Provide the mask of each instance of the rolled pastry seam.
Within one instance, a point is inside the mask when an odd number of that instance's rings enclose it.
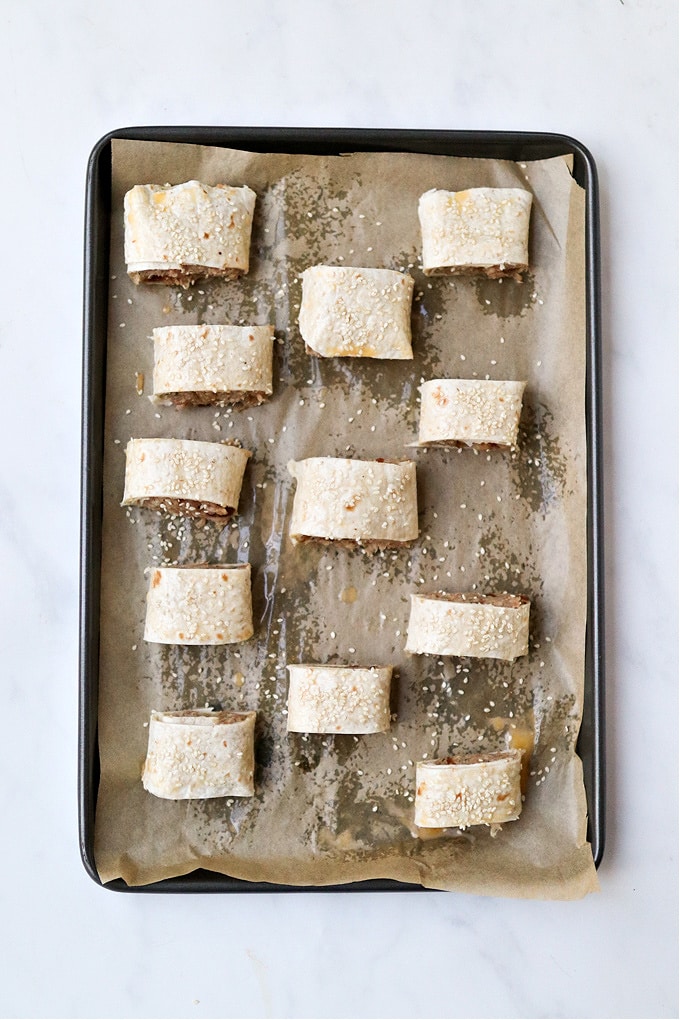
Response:
[[[510,660],[528,653],[530,601],[525,595],[500,594],[453,593],[440,592],[426,595],[411,595],[411,608],[405,650],[413,653],[464,656]]]
[[[154,353],[153,389],[155,399],[180,406],[221,405],[248,405],[262,403],[272,392],[272,359],[274,331],[272,326],[199,325],[176,325],[153,329]]]
[[[388,731],[390,724],[390,690],[392,667],[363,667],[296,664],[287,666],[290,680],[289,684],[287,726],[289,732],[362,734]]]
[[[149,642],[186,645],[222,645],[244,641],[253,636],[251,581],[251,569],[249,564],[236,565],[159,567],[152,570],[148,591],[144,639]]]
[[[197,709],[171,712],[152,711],[149,726],[148,750],[142,776],[143,788],[158,797],[171,800],[200,799],[229,796],[248,797],[254,794],[254,738],[255,712],[243,713]]]
[[[464,829],[474,825],[496,826],[519,818],[522,807],[520,780],[522,752],[514,749],[506,751],[448,757],[436,760],[419,762],[416,767],[415,826],[426,828],[439,828],[456,827]]]
[[[123,506],[135,504],[177,515],[224,522],[237,510],[244,471],[250,452],[239,447],[220,443],[165,438],[153,439],[130,439],[126,449],[126,468]]]
[[[528,268],[528,242],[532,195],[522,188],[473,188],[457,192],[433,189],[420,196],[418,211],[422,234],[423,272],[427,275],[475,274],[495,278],[518,275]]]
[[[251,232],[256,195],[248,186],[234,187],[223,184],[211,186],[193,180],[177,185],[136,185],[124,197],[125,253],[128,274],[135,283],[178,284],[186,288],[197,279],[212,276],[233,279],[248,271]]]
[[[325,457],[318,457],[289,462],[288,469],[297,482],[290,527],[291,537],[294,543],[311,540],[325,542],[336,541],[363,546],[371,550],[407,544],[418,538],[418,519],[415,465],[413,461],[370,461]]]
[[[515,445],[521,413],[525,382],[464,379],[433,379],[420,386],[421,399],[418,446],[436,445],[490,447],[509,447]]]
[[[411,309],[414,281],[411,276],[393,270],[319,265],[309,268],[302,273],[302,299],[299,316],[300,332],[306,344],[308,353],[323,357],[355,357],[408,360],[413,358],[411,343]]]

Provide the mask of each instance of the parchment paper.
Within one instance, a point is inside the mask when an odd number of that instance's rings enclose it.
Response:
[[[101,776],[96,818],[96,862],[103,882],[119,876],[133,886],[204,868],[249,880],[316,886],[384,876],[433,888],[522,897],[575,898],[598,887],[586,836],[586,803],[580,762],[574,751],[582,711],[586,604],[586,539],[584,198],[564,158],[528,163],[386,153],[327,157],[258,154],[199,146],[114,140],[110,304],[107,374],[99,712]],[[190,179],[250,185],[258,194],[249,275],[236,282],[206,281],[186,290],[130,284],[123,260],[123,194],[137,183],[178,183]],[[286,462],[315,455],[416,459],[421,535],[414,547],[370,556],[359,551],[291,544],[287,531],[294,488]],[[301,270],[318,262],[408,270],[417,281],[413,313],[414,362],[310,358],[297,327]],[[202,322],[276,325],[274,399],[261,407],[241,411],[159,408],[150,402],[153,359],[150,331],[157,325]],[[479,186],[527,186],[533,193],[529,273],[523,282],[424,277],[419,268],[418,196],[432,186],[454,190]],[[145,792],[140,782],[150,710],[205,706],[257,710],[255,798],[165,802]],[[254,453],[246,472],[239,516],[224,529],[121,505],[126,440],[149,436],[239,441]],[[483,827],[420,838],[412,825],[415,761],[461,751],[504,748],[506,740],[532,746],[523,815],[494,837]],[[238,647],[187,648],[143,643],[147,569],[158,564],[204,562],[251,562],[256,637]],[[404,647],[411,591],[519,591],[532,597],[531,654],[513,662],[406,655]],[[287,661],[394,665],[393,712],[392,732],[359,737],[286,734]],[[517,453],[416,449],[419,384],[424,379],[450,376],[528,380]]]

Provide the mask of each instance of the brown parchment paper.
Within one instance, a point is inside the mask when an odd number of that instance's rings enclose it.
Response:
[[[248,880],[316,886],[384,876],[433,888],[522,897],[574,898],[598,887],[586,830],[586,805],[581,764],[574,751],[582,711],[586,596],[584,197],[563,157],[529,164],[423,155],[374,153],[329,157],[260,154],[199,146],[114,140],[110,299],[106,410],[99,714],[101,780],[97,806],[95,852],[100,877],[142,884],[204,868]],[[238,281],[205,281],[188,290],[130,284],[123,260],[123,195],[137,183],[177,183],[194,178],[209,183],[248,184],[258,193],[249,274]],[[355,550],[292,545],[287,533],[294,489],[286,462],[315,455],[416,459],[421,535],[414,547],[371,556]],[[308,357],[297,326],[303,268],[321,263],[394,268],[411,272],[417,284],[413,310],[413,363]],[[202,323],[274,324],[276,330],[274,398],[261,407],[240,411],[161,408],[151,402],[153,355],[150,331],[161,324]],[[209,705],[257,711],[255,797],[171,803],[146,794],[140,781],[150,711]],[[455,190],[481,186],[524,186],[533,192],[529,272],[523,282],[422,276],[417,198],[431,186]],[[239,515],[224,528],[121,506],[125,444],[131,436],[241,441],[253,454],[246,471]],[[148,568],[157,564],[204,562],[251,562],[256,637],[242,645],[204,649],[144,644],[143,631]],[[415,761],[460,751],[503,748],[506,741],[531,746],[523,814],[494,837],[484,828],[419,837],[412,826]],[[404,647],[411,591],[520,591],[532,597],[530,654],[513,662],[406,655]],[[394,664],[392,732],[366,736],[286,735],[285,717],[288,662]],[[419,383],[424,379],[449,376],[528,380],[516,453],[416,449]]]

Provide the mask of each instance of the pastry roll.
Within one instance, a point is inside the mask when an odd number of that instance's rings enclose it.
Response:
[[[228,404],[244,406],[261,403],[272,394],[272,358],[274,331],[272,326],[198,325],[178,325],[155,328],[152,332],[154,344],[154,369],[153,380],[154,398],[177,406],[224,405]]]
[[[297,481],[290,528],[293,543],[311,540],[324,542],[333,541],[358,544],[373,549],[407,544],[418,538],[418,519],[415,464],[411,461],[369,461],[324,457],[316,457],[287,464],[289,471]]]
[[[464,379],[434,379],[420,385],[421,400],[418,445],[474,446],[482,448],[513,446],[516,442],[525,382]]]
[[[298,664],[287,666],[290,679],[288,699],[287,727],[290,732],[355,734],[383,732],[390,728],[390,686],[393,667],[359,667]]]
[[[251,569],[249,564],[233,566],[197,566],[157,567],[152,572],[148,591],[144,639],[149,642],[188,645],[221,645],[244,641],[253,636],[251,585]]]
[[[416,769],[415,826],[426,828],[438,828],[457,827],[463,829],[473,825],[495,826],[518,819],[522,808],[520,781],[522,752],[515,749],[507,751],[456,756],[418,763]]]
[[[178,800],[232,796],[247,797],[254,794],[254,738],[255,712],[240,713],[207,709],[164,712],[152,711],[149,726],[148,751],[142,775],[144,789],[160,798]]]
[[[153,439],[130,439],[126,449],[126,468],[123,506],[135,504],[177,515],[225,522],[237,509],[244,471],[250,452],[239,447],[220,443],[162,438]]]
[[[251,233],[256,194],[248,186],[236,187],[220,184],[212,187],[193,180],[177,185],[137,185],[127,192],[124,199],[125,253],[128,274],[135,283],[178,284],[186,288],[198,278],[214,276],[232,279],[248,272]]]
[[[510,660],[528,653],[530,599],[523,595],[500,594],[451,593],[438,592],[426,595],[411,595],[411,609],[405,650],[413,653],[477,657]]]
[[[432,189],[420,197],[418,210],[422,234],[423,272],[427,275],[477,274],[493,278],[508,276],[519,278],[520,272],[528,268],[528,241],[532,196],[530,192],[517,188],[474,188],[464,191],[454,192]]]
[[[411,343],[411,309],[414,281],[410,275],[385,269],[321,266],[310,267],[302,273],[302,299],[299,317],[300,332],[310,354],[326,357],[355,357],[408,360],[413,358]]]

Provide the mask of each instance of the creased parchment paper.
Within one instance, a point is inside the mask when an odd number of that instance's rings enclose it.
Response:
[[[584,197],[563,157],[528,164],[410,154],[357,154],[329,157],[259,154],[199,146],[114,140],[105,456],[99,714],[101,776],[96,818],[96,861],[103,882],[119,876],[134,886],[203,868],[248,880],[316,886],[385,876],[438,889],[523,897],[576,898],[598,887],[588,842],[581,763],[574,752],[582,710],[586,605],[586,465],[585,442]],[[188,289],[132,285],[123,262],[123,195],[137,183],[178,183],[192,178],[209,183],[247,184],[258,193],[249,274],[238,281],[206,281]],[[286,467],[288,460],[323,455],[416,460],[421,536],[413,547],[371,556],[356,550],[292,545],[288,533],[294,487]],[[297,326],[301,271],[318,263],[392,268],[411,272],[416,282],[413,310],[413,363],[308,357]],[[273,400],[248,411],[160,408],[150,401],[153,355],[150,332],[157,325],[203,323],[274,324],[276,333]],[[524,282],[425,277],[420,270],[419,195],[433,186],[453,190],[479,186],[523,186],[533,191],[529,272]],[[206,706],[257,711],[255,797],[173,803],[145,793],[140,782],[150,711]],[[224,528],[121,506],[125,445],[130,437],[239,440],[251,452],[238,516]],[[532,745],[523,815],[493,838],[487,828],[418,837],[413,827],[415,763],[423,758],[506,745]],[[200,648],[146,644],[142,639],[149,568],[159,564],[252,563],[255,637],[241,646]],[[530,654],[513,662],[410,656],[403,651],[412,591],[521,591],[532,598]],[[420,381],[449,376],[528,380],[517,453],[415,449]],[[359,737],[286,734],[287,662],[394,665],[392,731]]]

